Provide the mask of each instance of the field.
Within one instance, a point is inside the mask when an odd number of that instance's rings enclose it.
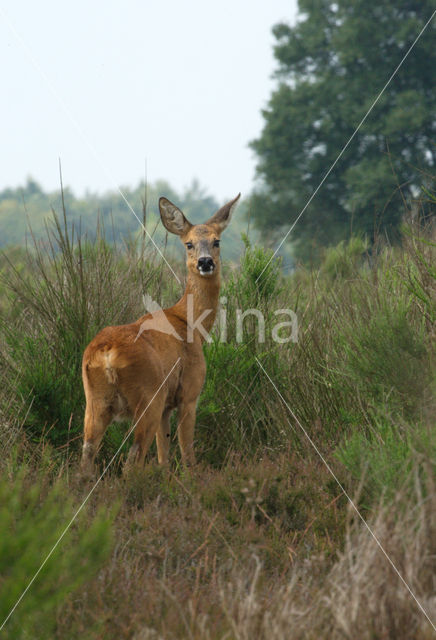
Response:
[[[321,264],[284,275],[279,260],[247,240],[238,264],[224,263],[222,295],[226,298],[227,341],[220,340],[222,327],[217,325],[212,342],[204,346],[209,373],[198,407],[196,433],[197,467],[184,469],[174,438],[169,469],[158,468],[154,447],[145,468],[121,476],[126,444],[82,507],[91,487],[77,475],[84,405],[79,366],[84,347],[103,325],[127,323],[143,314],[143,292],[166,307],[180,297],[180,287],[145,237],[124,245],[109,244],[100,228],[91,241],[79,236],[61,217],[51,223],[44,238],[28,248],[9,248],[1,258],[0,307],[0,616],[2,623],[61,534],[65,534],[1,631],[4,638],[175,639],[368,639],[422,640],[435,637],[436,603],[436,479],[435,388],[436,248],[434,230],[413,220],[403,227],[401,246],[390,247],[381,240],[371,247],[359,236],[326,251]],[[292,309],[298,319],[298,340],[278,344],[273,333],[276,309]],[[111,426],[99,455],[100,473],[119,449],[128,425]],[[242,341],[237,339],[236,309],[260,309],[265,319],[265,341],[259,341],[257,319],[246,319]],[[171,263],[183,280],[184,265]],[[68,530],[64,531],[79,508],[80,512]]]

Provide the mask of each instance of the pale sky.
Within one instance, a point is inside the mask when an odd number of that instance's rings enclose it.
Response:
[[[260,133],[262,126],[261,108],[265,107],[275,83],[271,78],[274,68],[272,26],[280,21],[295,22],[297,0],[169,0],[85,1],[63,2],[59,0],[0,0],[0,53],[2,62],[0,114],[1,132],[0,188],[22,184],[29,174],[47,190],[59,187],[58,161],[61,157],[64,182],[80,195],[88,188],[94,191],[114,190],[121,185],[135,186],[144,175],[145,160],[149,183],[162,177],[180,191],[196,177],[210,194],[221,200],[240,191],[247,196],[253,186],[255,159],[247,144]]]

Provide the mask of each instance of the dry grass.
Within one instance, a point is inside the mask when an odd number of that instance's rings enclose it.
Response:
[[[344,518],[338,506],[343,498],[332,488],[328,473],[313,459],[311,466],[294,456],[283,455],[274,461],[265,458],[256,462],[249,462],[233,457],[223,469],[199,468],[192,472],[166,471],[154,466],[133,473],[125,481],[113,474],[104,481],[92,498],[94,506],[122,501],[114,526],[115,546],[112,555],[95,580],[68,602],[59,615],[58,637],[62,638],[68,629],[76,629],[79,635],[92,628],[91,638],[146,638],[144,629],[153,629],[157,638],[224,637],[229,625],[225,606],[228,588],[238,588],[240,578],[252,583],[252,567],[259,562],[262,567],[262,587],[258,594],[261,599],[272,594],[290,580],[295,564],[312,554],[330,558],[336,549],[332,539],[343,537]],[[73,481],[71,489],[82,495],[86,491]]]
[[[121,504],[114,526],[115,545],[110,556],[95,578],[71,596],[58,611],[56,638],[155,639],[221,639],[250,640],[254,638],[273,640],[308,638],[427,640],[434,633],[425,617],[371,537],[316,458],[303,460],[284,454],[279,459],[248,462],[234,457],[224,469],[199,468],[192,472],[166,471],[152,465],[124,480],[113,474],[106,478],[93,496],[89,517],[97,506]],[[436,618],[436,494],[429,472],[423,481],[417,474],[413,491],[400,490],[389,506],[380,505],[370,518],[370,527],[430,617]],[[69,488],[79,500],[86,490],[73,479]]]
[[[288,638],[377,639],[408,640],[434,638],[435,632],[430,623],[389,563],[367,530],[353,518],[348,527],[344,548],[327,572],[325,561],[321,565],[312,559],[297,565],[286,585],[277,587],[271,599],[265,601],[258,586],[262,573],[257,566],[248,590],[244,588],[242,579],[236,579],[236,594],[228,589],[223,592],[222,605],[234,637],[243,640],[254,637],[277,640]],[[436,587],[436,521],[435,517],[436,497],[434,486],[428,486],[425,494],[418,478],[415,493],[405,503],[403,492],[398,493],[394,505],[380,507],[370,522],[372,531],[413,592],[431,620],[436,620]]]

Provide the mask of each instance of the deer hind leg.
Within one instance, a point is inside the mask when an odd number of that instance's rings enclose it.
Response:
[[[195,465],[195,456],[193,444],[194,432],[196,417],[196,400],[188,402],[183,401],[179,404],[178,411],[178,438],[182,456],[182,463],[189,465]]]
[[[170,420],[172,409],[167,409],[163,411],[161,422],[157,431],[156,436],[158,456],[158,460],[159,464],[168,464],[168,459],[170,443]]]
[[[141,403],[135,412],[134,417],[135,430],[134,433],[134,442],[129,452],[125,466],[125,472],[135,465],[142,466],[148,450],[151,445],[161,423],[163,411],[163,397],[157,397],[150,403],[145,402]]]
[[[95,403],[87,403],[85,414],[84,427],[84,440],[81,463],[81,471],[84,476],[92,476],[94,473],[94,463],[95,457],[105,432],[113,417],[110,408],[106,405]]]

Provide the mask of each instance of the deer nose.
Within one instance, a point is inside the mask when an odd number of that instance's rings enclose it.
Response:
[[[200,272],[204,272],[205,273],[213,271],[215,265],[213,259],[210,257],[200,257],[198,260],[197,267]]]

